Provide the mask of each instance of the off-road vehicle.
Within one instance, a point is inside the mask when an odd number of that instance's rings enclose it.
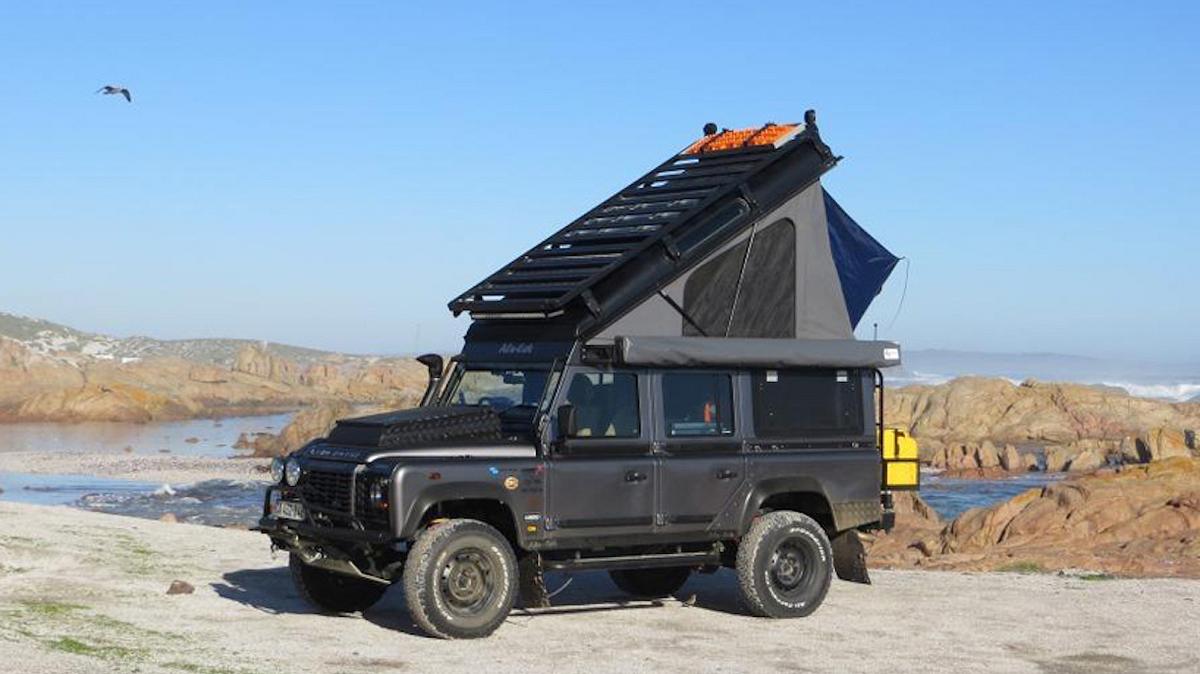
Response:
[[[607,570],[618,588],[636,597],[662,597],[677,592],[693,572],[734,568],[746,605],[756,615],[779,618],[809,615],[822,603],[834,575],[867,580],[858,531],[889,527],[893,519],[891,490],[917,486],[916,448],[911,439],[884,427],[882,369],[901,361],[896,343],[854,340],[853,329],[898,260],[847,216],[818,181],[839,160],[821,139],[811,110],[803,122],[724,131],[708,124],[703,137],[449,303],[451,311],[472,316],[463,351],[445,367],[440,356],[421,356],[431,378],[419,408],[339,421],[329,434],[275,463],[259,529],[290,554],[291,573],[301,594],[323,611],[350,612],[368,609],[394,583],[401,583],[414,621],[431,635],[448,638],[483,637],[499,627],[515,604],[545,605],[543,571]]]

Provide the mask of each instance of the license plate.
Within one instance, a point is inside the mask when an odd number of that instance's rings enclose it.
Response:
[[[276,505],[275,516],[281,519],[298,520],[305,520],[305,511],[302,503],[291,501],[281,501]]]

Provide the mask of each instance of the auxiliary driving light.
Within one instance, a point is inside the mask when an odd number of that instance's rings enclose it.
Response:
[[[302,471],[300,463],[297,459],[292,458],[287,461],[285,469],[285,476],[287,484],[291,486],[296,486],[300,479]]]
[[[279,483],[284,480],[285,472],[285,462],[280,458],[276,457],[271,461],[270,470],[271,480],[275,483]]]

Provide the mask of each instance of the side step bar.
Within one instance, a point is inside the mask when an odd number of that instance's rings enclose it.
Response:
[[[595,557],[578,557],[566,559],[543,559],[542,563],[544,570],[563,571],[606,570],[695,566],[720,564],[722,550],[715,548],[707,551],[692,552],[657,553],[638,555]]]

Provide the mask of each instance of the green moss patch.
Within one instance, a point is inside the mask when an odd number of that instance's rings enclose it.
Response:
[[[1017,561],[996,568],[996,571],[1009,573],[1030,574],[1035,574],[1046,573],[1046,569],[1036,562],[1030,561]]]

